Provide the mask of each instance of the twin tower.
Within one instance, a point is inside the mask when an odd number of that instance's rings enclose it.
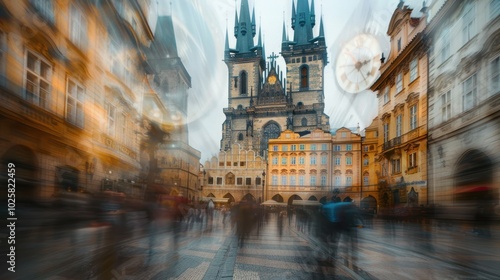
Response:
[[[328,64],[322,17],[319,23],[319,35],[315,37],[312,32],[316,24],[316,17],[314,9],[314,0],[309,4],[309,0],[292,0],[291,27],[293,31],[293,40],[289,39],[285,22],[283,24],[281,54],[286,64],[285,78],[280,70],[276,60],[279,56],[272,53],[267,58],[260,28],[256,39],[255,7],[250,15],[248,0],[241,0],[240,13],[235,10],[234,34],[236,41],[236,48],[230,48],[226,29],[224,60],[228,68],[228,106],[223,110],[226,117],[222,129],[221,151],[228,151],[233,144],[237,143],[246,150],[253,150],[259,155],[267,157],[268,140],[278,137],[282,131],[290,130],[304,135],[315,129],[330,130],[329,118],[324,112],[324,67]]]

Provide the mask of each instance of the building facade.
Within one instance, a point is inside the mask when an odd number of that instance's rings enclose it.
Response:
[[[423,38],[426,21],[427,8],[423,7],[421,17],[417,18],[411,16],[412,10],[401,1],[393,14],[389,24],[387,33],[390,38],[391,51],[380,68],[381,75],[370,88],[377,93],[378,103],[378,136],[377,159],[380,169],[378,174],[379,192],[379,204],[382,209],[401,205],[408,206],[426,205],[428,201],[427,168],[427,75],[427,56]]]
[[[1,49],[0,66],[0,126],[1,130],[0,155],[2,164],[15,163],[18,185],[16,190],[19,200],[49,200],[59,193],[94,193],[108,190],[125,193],[130,197],[143,197],[146,186],[145,170],[152,170],[151,163],[158,153],[144,155],[150,123],[157,123],[159,128],[170,127],[168,116],[175,112],[185,112],[185,106],[172,112],[170,101],[161,97],[172,90],[157,82],[162,76],[162,69],[154,67],[150,58],[160,51],[151,47],[155,39],[151,26],[149,11],[152,4],[148,1],[96,1],[0,1],[0,45]],[[159,108],[159,112],[149,111],[152,107]],[[200,154],[190,151],[194,158]],[[186,131],[185,125],[178,130]],[[188,139],[183,133],[181,139]],[[187,90],[188,82],[183,87]]]
[[[228,151],[234,143],[239,143],[244,149],[253,150],[261,156],[266,157],[269,139],[277,138],[286,129],[297,132],[310,131],[319,128],[329,131],[329,117],[324,113],[323,70],[327,63],[326,48],[323,32],[322,22],[320,22],[320,35],[313,38],[313,28],[316,24],[314,8],[310,8],[307,0],[297,0],[297,8],[293,4],[292,11],[292,27],[294,31],[294,39],[289,41],[283,23],[283,32],[282,55],[287,65],[285,78],[276,63],[277,54],[270,54],[270,61],[266,63],[265,49],[262,43],[260,29],[256,45],[254,39],[256,33],[255,10],[250,18],[250,12],[247,0],[242,0],[239,17],[236,12],[235,18],[234,35],[236,39],[236,47],[230,49],[226,31],[225,62],[228,67],[228,107],[223,109],[226,119],[222,126],[221,151]]]
[[[430,6],[432,18],[426,30],[428,41],[429,65],[429,158],[428,162],[429,174],[429,200],[430,204],[453,205],[460,201],[459,194],[471,188],[481,187],[487,195],[483,198],[498,204],[498,187],[500,183],[500,123],[499,119],[500,89],[500,1],[437,1]]]
[[[234,144],[229,151],[221,151],[217,157],[213,157],[203,165],[200,176],[202,188],[201,196],[203,200],[212,199],[215,203],[228,204],[238,202],[242,200],[257,202],[263,202],[262,194],[265,183],[266,173],[266,161],[254,151],[245,150],[238,144]]]

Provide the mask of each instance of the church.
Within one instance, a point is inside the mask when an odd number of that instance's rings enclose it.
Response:
[[[319,22],[319,35],[313,36],[313,29],[316,24],[316,17],[314,9],[314,1],[300,0],[292,2],[291,23],[293,34],[287,34],[285,22],[283,22],[282,45],[280,53],[286,64],[285,77],[277,64],[278,55],[272,52],[267,58],[260,27],[257,34],[254,8],[251,14],[248,0],[241,0],[240,11],[235,10],[234,31],[237,46],[229,47],[228,33],[226,29],[224,60],[228,68],[228,106],[223,109],[225,120],[222,127],[221,151],[229,151],[234,143],[246,150],[254,151],[258,155],[267,158],[268,141],[278,137],[283,131],[288,130],[305,135],[318,128],[324,131],[330,131],[329,116],[324,113],[324,68],[328,62],[322,18]]]

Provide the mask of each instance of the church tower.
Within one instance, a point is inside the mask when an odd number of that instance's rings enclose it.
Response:
[[[258,42],[254,43],[256,32],[254,8],[250,19],[250,9],[247,0],[241,0],[240,15],[235,10],[235,18],[234,35],[236,39],[236,45],[235,49],[230,48],[227,30],[225,45],[225,62],[228,67],[228,107],[224,108],[225,120],[222,129],[221,151],[229,150],[235,142],[245,149],[254,151],[261,156],[267,156],[268,140],[278,137],[286,129],[305,134],[317,128],[330,131],[328,116],[324,114],[323,71],[327,59],[325,42],[321,23],[319,36],[313,39],[314,12],[310,12],[307,0],[298,0],[298,9],[293,3],[292,22],[297,18],[297,25],[293,26],[295,31],[294,41],[288,41],[284,25],[283,33],[282,54],[287,64],[288,72],[285,79],[275,59],[279,57],[273,53],[266,59],[261,33],[259,27]]]
[[[319,33],[318,37],[313,37],[313,28],[316,23],[313,0],[309,8],[308,0],[297,0],[297,6],[292,1],[292,9],[291,26],[293,30],[293,41],[289,40],[286,32],[285,23],[283,23],[282,46],[281,54],[285,61],[287,66],[287,88],[289,93],[293,98],[295,109],[295,115],[293,119],[294,131],[298,132],[306,130],[313,131],[316,127],[326,131],[330,131],[329,118],[324,112],[324,68],[328,62],[327,57],[327,49],[325,41],[322,17],[320,20]]]

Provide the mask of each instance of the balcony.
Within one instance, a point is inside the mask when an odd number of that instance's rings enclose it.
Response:
[[[425,136],[427,132],[426,131],[426,126],[421,126],[414,129],[398,137],[396,137],[392,139],[387,142],[383,143],[382,147],[384,152],[409,142],[422,136]]]

